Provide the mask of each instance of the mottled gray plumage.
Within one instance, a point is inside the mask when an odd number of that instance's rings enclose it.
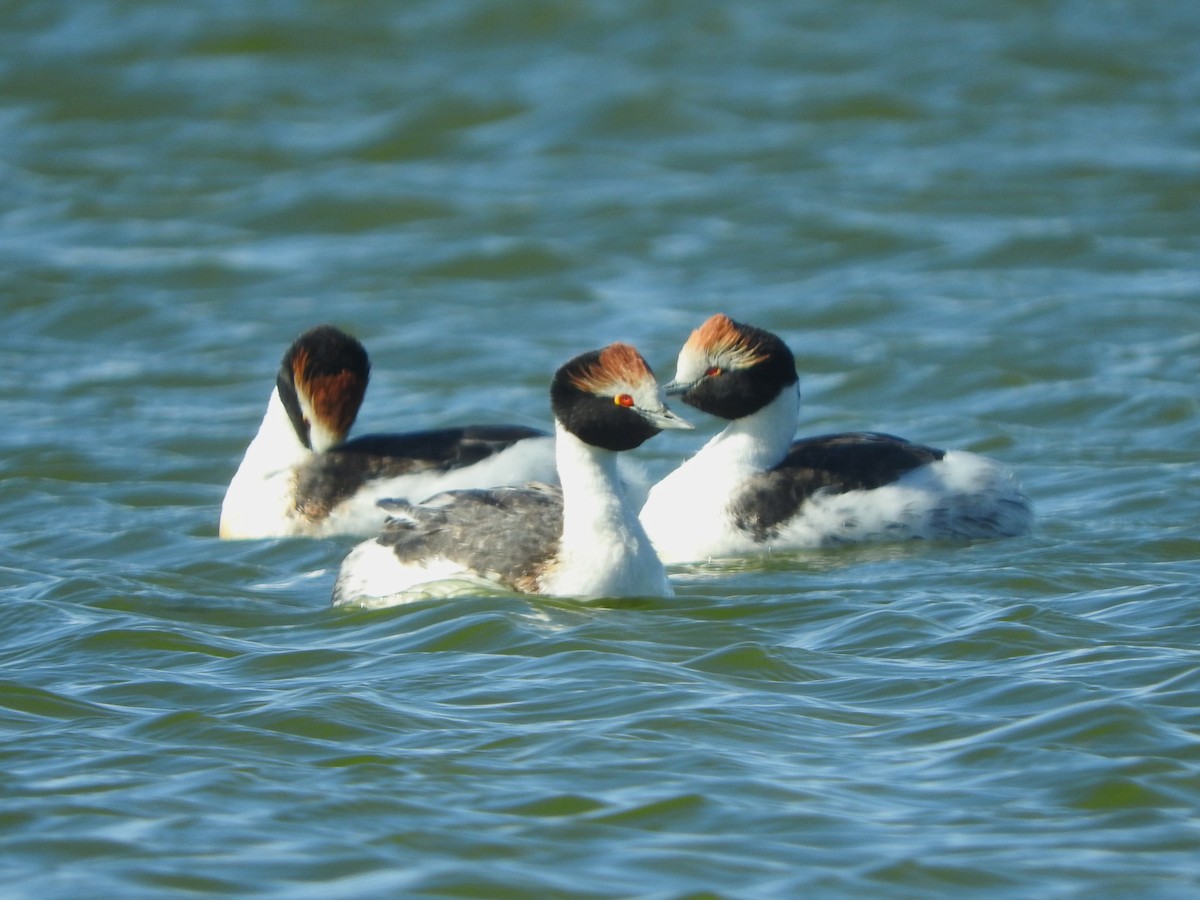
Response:
[[[819,490],[834,494],[860,490],[873,490],[892,483],[915,468],[944,458],[944,451],[883,433],[862,432],[818,436],[795,441],[783,461],[772,469],[752,474],[740,486],[729,505],[736,527],[752,534],[756,542],[768,542],[798,512],[805,501]]]
[[[535,592],[537,579],[557,554],[563,527],[563,500],[561,488],[543,484],[530,484],[522,487],[444,492],[419,505],[388,501],[381,504],[392,516],[377,542],[392,549],[400,563],[440,558],[450,559],[517,590]]]

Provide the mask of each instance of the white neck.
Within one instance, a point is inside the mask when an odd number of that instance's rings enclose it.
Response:
[[[285,518],[290,505],[292,485],[290,474],[293,468],[313,454],[299,439],[276,388],[274,389],[257,433],[249,445],[227,491],[222,507],[220,532],[223,537],[259,537],[279,534],[280,520]]]
[[[575,596],[668,596],[672,593],[663,568],[626,495],[618,470],[618,454],[585,443],[556,422],[556,462],[564,498],[563,531],[559,552],[559,565],[547,576],[546,593]]]
[[[718,465],[720,470],[767,470],[778,464],[787,453],[795,434],[799,410],[799,391],[795,385],[786,388],[772,401],[755,413],[732,421],[703,447],[686,465],[699,461],[704,465]]]
[[[660,557],[668,563],[704,559],[718,552],[728,528],[727,509],[734,491],[752,474],[772,468],[784,458],[794,437],[799,408],[799,394],[796,386],[790,386],[758,412],[731,422],[697,452],[653,487],[641,511],[640,518]]]
[[[272,392],[265,415],[254,438],[248,447],[242,464],[243,468],[250,462],[263,474],[275,469],[289,468],[312,455],[312,451],[302,443],[286,410],[276,388]]]

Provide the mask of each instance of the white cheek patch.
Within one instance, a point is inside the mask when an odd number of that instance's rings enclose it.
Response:
[[[635,407],[639,409],[656,410],[665,405],[664,397],[660,386],[655,382],[644,382],[633,387],[629,392],[633,397],[635,402]]]
[[[681,383],[690,384],[697,381],[703,376],[709,365],[709,360],[706,354],[699,353],[686,346],[680,353],[677,362],[677,369],[674,381]]]

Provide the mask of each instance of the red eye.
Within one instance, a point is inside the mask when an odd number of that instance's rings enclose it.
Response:
[[[722,369],[717,366],[711,366],[706,370],[705,375],[710,377],[719,375],[722,373]]]
[[[634,404],[634,400],[632,396],[628,394],[622,394],[616,396],[614,399],[615,404],[624,407],[632,407]]]

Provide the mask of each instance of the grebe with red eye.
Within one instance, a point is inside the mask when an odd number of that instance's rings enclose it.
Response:
[[[368,435],[346,441],[366,391],[370,368],[367,353],[359,341],[331,325],[320,325],[301,334],[285,353],[263,420],[227,490],[222,507],[219,532],[222,538],[260,538],[346,534],[364,536],[379,533],[388,515],[378,504],[383,498],[421,500],[443,490],[494,486],[555,479],[553,436],[536,429],[513,425],[482,425],[398,434]]]
[[[792,352],[777,335],[716,314],[694,331],[679,354],[675,379],[664,388],[693,407],[730,421],[723,431],[651,489],[640,519],[665,562],[700,561],[850,542],[924,538],[969,539],[1011,536],[1027,533],[1032,523],[1031,503],[1001,464],[965,451],[944,451],[880,433],[846,433],[794,440],[799,406],[798,377]]]
[[[551,384],[551,406],[554,414],[556,463],[561,489],[544,485],[444,493],[418,505],[388,504],[394,518],[377,538],[358,545],[343,562],[334,591],[335,605],[389,606],[440,593],[454,586],[476,588],[482,583],[522,592],[584,598],[627,596],[671,596],[671,587],[619,476],[618,457],[664,429],[687,429],[692,427],[667,408],[649,366],[633,347],[619,343],[575,357],[558,370]]]

